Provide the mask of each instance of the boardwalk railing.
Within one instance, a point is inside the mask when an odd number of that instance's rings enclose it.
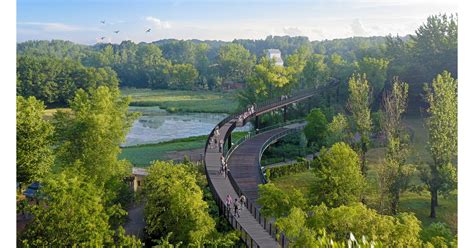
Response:
[[[258,133],[254,130],[249,132],[243,137],[242,137],[234,143],[232,145],[230,149],[225,151],[224,155],[227,159],[230,155],[240,144],[249,139],[260,133],[264,132],[268,130],[276,129],[277,128],[286,126],[297,123],[301,123],[305,121],[305,119],[296,119],[287,122],[281,123],[274,125],[262,128],[258,130]]]
[[[279,236],[279,244],[283,247],[288,247],[289,240],[285,238],[284,232],[279,232],[278,228],[275,225],[273,219],[268,219],[261,215],[258,205],[257,205],[251,201],[247,201],[245,205],[252,215],[258,222],[273,238],[277,239],[277,233]],[[261,146],[257,160],[255,163],[258,168],[259,174],[260,179],[262,183],[266,183],[265,175],[261,169],[261,165],[260,163],[261,157],[266,148],[274,142],[274,141],[292,133],[295,133],[301,130],[305,126],[303,125],[297,127],[288,129],[272,136]],[[226,156],[226,160],[231,156],[233,151],[244,141],[254,136],[255,135],[248,134],[237,142],[229,151]],[[229,175],[229,179],[232,185],[236,192],[240,195],[244,194],[236,182],[231,173]],[[297,123],[303,120],[296,120],[292,123]],[[287,126],[288,122],[284,125]]]
[[[239,231],[241,239],[245,242],[248,247],[259,247],[255,240],[249,234],[249,230],[247,230],[235,219],[233,215],[229,214],[230,210],[226,206],[224,200],[220,198],[210,178],[207,166],[205,167],[206,176],[212,193],[219,207],[219,210],[222,215],[226,217],[234,229]],[[289,242],[286,238],[283,232],[280,232],[271,219],[267,219],[261,214],[257,205],[249,200],[244,203],[246,207],[252,215],[270,236],[277,240],[281,247],[288,247]],[[276,108],[280,106],[285,106],[289,104],[314,95],[317,88],[310,89],[307,89],[292,95],[285,99],[281,99],[262,102],[255,104],[255,112],[247,117],[247,119],[255,116],[261,112]],[[242,112],[230,115],[218,123],[213,130],[212,129],[205,144],[204,157],[206,157],[208,146],[215,128],[220,128],[231,121],[236,119],[246,111],[242,111]],[[284,131],[283,134],[278,134],[271,138],[265,143],[264,148],[268,147],[273,141],[297,130],[290,129]],[[252,137],[251,133],[237,142],[226,154],[226,159],[234,151],[239,144]],[[256,161],[259,171],[259,176],[264,184],[266,181],[260,166],[260,159],[262,154],[265,149],[262,148],[259,155],[258,161]],[[231,174],[229,176],[229,180],[238,195],[242,195],[243,193]],[[223,135],[228,135],[229,132]],[[285,123],[287,126],[289,123]]]
[[[260,174],[261,178],[264,183],[267,183],[267,181],[265,177],[265,173],[262,170],[261,162],[261,158],[264,152],[267,148],[269,146],[276,140],[277,140],[285,136],[290,134],[299,132],[300,130],[304,128],[304,124],[300,126],[295,128],[288,129],[280,133],[273,136],[264,143],[263,146],[261,146],[258,158],[258,162],[256,163],[259,169]]]

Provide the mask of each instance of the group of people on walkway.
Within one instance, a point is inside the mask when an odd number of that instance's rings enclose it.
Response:
[[[243,122],[243,120],[247,118],[249,116],[255,113],[255,105],[253,104],[249,106],[248,105],[247,111],[240,115],[239,114],[238,120],[239,122]]]
[[[209,140],[209,144],[208,144],[211,149],[215,149],[217,145],[219,147],[219,151],[220,153],[223,147],[223,139],[220,139],[220,134],[218,126],[216,126],[213,132],[213,134],[211,138]]]
[[[225,158],[222,154],[221,156],[221,167],[219,171],[219,174],[224,174],[224,178],[226,178],[230,170],[227,163],[226,164]]]
[[[234,211],[233,215],[237,218],[238,216],[240,219],[240,213],[243,207],[245,206],[246,202],[246,198],[242,193],[241,196],[239,198],[235,198],[234,201],[230,195],[231,194],[228,194],[225,201],[227,215],[229,215],[233,206]]]
[[[281,96],[280,97],[281,102],[282,101],[288,99],[288,96],[287,95],[283,95]]]

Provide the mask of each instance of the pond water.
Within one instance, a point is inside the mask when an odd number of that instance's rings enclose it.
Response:
[[[126,142],[122,146],[129,146],[133,145],[158,143],[175,139],[209,134],[214,127],[218,123],[227,116],[227,114],[205,113],[170,113],[158,107],[140,107],[130,106],[128,110],[143,113],[134,123],[126,138]],[[246,131],[250,130],[252,124],[248,124],[244,127],[240,128],[236,128],[236,131]]]

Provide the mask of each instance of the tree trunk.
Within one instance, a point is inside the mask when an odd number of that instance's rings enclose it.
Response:
[[[396,215],[397,214],[398,204],[399,206],[400,193],[398,192],[394,194],[391,200],[391,211],[393,215]]]
[[[436,210],[437,194],[438,193],[437,189],[433,189],[429,192],[431,192],[431,210],[430,217],[432,218],[436,218]]]

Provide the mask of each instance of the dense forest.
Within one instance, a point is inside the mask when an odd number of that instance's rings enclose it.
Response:
[[[164,89],[222,90],[230,87],[231,83],[243,83],[249,91],[259,92],[259,99],[301,88],[319,85],[335,78],[338,82],[335,91],[331,96],[335,102],[343,102],[347,95],[346,87],[349,77],[355,72],[365,73],[373,86],[374,101],[380,101],[382,91],[395,76],[410,84],[409,99],[411,103],[411,108],[416,110],[422,103],[421,96],[423,83],[430,82],[434,76],[444,70],[448,70],[456,79],[457,75],[457,18],[441,15],[431,17],[412,35],[404,37],[393,36],[381,37],[363,37],[318,41],[309,41],[308,37],[270,36],[263,40],[250,40],[240,39],[230,42],[168,39],[154,42],[136,44],[130,41],[124,41],[119,44],[99,44],[87,46],[61,40],[45,41],[29,41],[17,44],[17,94],[24,96],[34,96],[43,101],[48,105],[65,105],[75,89],[117,84],[121,87]],[[286,68],[275,67],[265,60],[265,49],[280,49]],[[274,77],[275,81],[266,86],[262,77]],[[244,96],[250,103],[257,97],[247,92]]]

